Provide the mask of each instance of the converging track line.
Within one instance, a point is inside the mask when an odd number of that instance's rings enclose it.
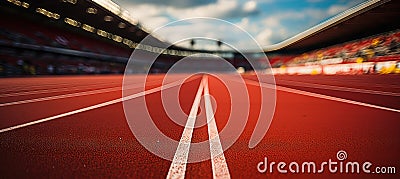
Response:
[[[294,89],[281,86],[277,86],[277,88],[278,90],[292,93],[299,94],[303,95],[308,96],[335,101],[351,104],[356,105],[368,107],[378,109],[390,111],[399,113],[400,111],[399,109],[395,109],[381,106],[365,103],[357,101],[340,98],[326,95],[310,92]]]
[[[374,90],[364,89],[354,88],[338,86],[328,85],[322,84],[318,84],[303,82],[294,81],[290,80],[279,80],[281,81],[290,82],[290,84],[288,83],[284,84],[287,85],[302,87],[307,87],[311,88],[324,89],[340,91],[351,92],[363,93],[368,94],[382,95],[391,96],[400,96],[400,93],[390,92]]]
[[[166,178],[168,179],[177,178],[184,178],[186,170],[186,166],[188,158],[193,131],[195,122],[197,117],[197,114],[201,98],[201,95],[203,91],[203,86],[204,76],[201,82],[198,89],[192,106],[183,132],[180,140],[175,154],[168,173]]]
[[[259,83],[252,80],[245,79],[246,83],[253,85],[264,87],[272,89],[276,89],[278,90],[287,92],[297,94],[323,99],[340,102],[356,105],[368,107],[378,109],[400,113],[400,110],[392,108],[375,105],[361,102],[352,100],[335,97],[327,95],[300,90],[281,86],[277,85],[273,85],[268,83],[259,82]],[[235,79],[230,81],[234,81],[239,82],[239,81]]]
[[[13,89],[4,88],[0,88],[0,91],[4,93],[12,94],[13,93],[18,93],[14,91],[19,91],[20,93],[32,91],[39,91],[44,89],[46,90],[50,90],[66,88],[70,88],[72,86],[70,85],[75,85],[78,87],[89,86],[90,85],[86,85],[82,85],[78,83],[77,84],[65,82],[66,83],[54,84],[50,84],[34,85],[30,85],[18,86],[11,88]],[[112,83],[117,84],[118,82],[107,83],[104,82],[100,83],[96,83],[90,84],[91,87],[93,85],[101,85],[114,84]]]
[[[393,165],[397,168],[396,158],[399,145],[398,133],[400,106],[396,104],[397,96],[341,90],[328,90],[330,86],[391,92],[400,94],[396,87],[375,88],[349,82],[348,78],[332,78],[330,83],[322,78],[290,76],[277,78],[277,86],[267,78],[254,78],[253,74],[240,76],[227,74],[168,75],[133,75],[128,78],[119,76],[106,79],[109,85],[77,90],[52,92],[40,91],[36,93],[32,88],[32,95],[20,96],[1,98],[0,104],[4,103],[77,94],[68,98],[32,102],[25,104],[0,107],[1,124],[0,131],[1,170],[2,176],[10,178],[29,177],[55,177],[59,176],[74,177],[88,176],[93,177],[178,178],[291,178],[329,177],[333,174],[283,174],[278,171],[260,173],[257,166],[262,162],[268,167],[266,161],[285,161],[290,156],[296,156],[292,161],[323,161],[329,158],[337,159],[336,152],[343,149],[353,160],[364,161],[384,166]],[[249,149],[248,144],[259,119],[259,108],[263,93],[273,92],[277,101],[274,108],[273,123],[256,147]],[[232,123],[232,106],[242,102],[248,102],[250,113],[255,115],[244,115],[246,124]],[[137,122],[151,122],[159,129],[153,132],[166,132],[162,135],[172,140],[161,140],[145,127],[133,128],[132,121]],[[244,128],[232,145],[225,146],[226,140],[232,139],[231,133],[224,137],[220,132],[224,127],[233,127]],[[237,99],[232,94],[240,84],[244,86],[250,96],[241,96],[247,99],[234,104],[230,98]],[[387,78],[382,75],[366,82],[394,83],[397,78]],[[63,82],[63,78],[55,77],[45,81],[31,82],[25,86],[54,82]],[[349,173],[341,173],[334,176],[355,178],[369,176],[365,174]],[[173,121],[169,109],[178,109],[181,115]],[[104,77],[99,77],[83,77],[88,81],[102,82]],[[140,137],[157,150],[152,152],[140,141]],[[70,86],[78,88],[77,82],[84,84],[71,77]],[[16,81],[12,84],[4,83],[11,89],[22,82]],[[78,93],[95,91],[100,93],[85,96]],[[115,89],[119,86],[119,90],[101,93],[97,90]],[[306,84],[301,88],[301,82],[319,85],[313,88]],[[290,80],[302,81],[289,86]],[[143,135],[137,136],[134,129],[140,130]],[[113,81],[118,81],[118,85],[110,85]],[[130,85],[140,85],[137,89]],[[150,118],[154,121],[142,121]],[[126,117],[133,117],[128,122]],[[183,126],[177,123],[183,121]],[[328,88],[323,90],[317,87]]]
[[[207,75],[204,79],[204,97],[206,113],[208,124],[208,129],[210,148],[212,167],[213,174],[213,178],[230,178],[229,170],[226,161],[218,133],[218,131],[215,120],[214,113],[211,102],[210,97],[208,83],[208,78]]]
[[[2,103],[0,103],[0,107],[4,107],[7,106],[24,104],[38,102],[53,100],[60,99],[76,97],[91,95],[98,94],[113,92],[122,90],[122,89],[121,85],[120,87],[116,87],[100,89],[82,92],[79,92],[67,94],[58,95],[54,96],[45,97],[30,99],[17,101]],[[133,85],[125,86],[125,89],[134,89],[142,86],[142,84],[131,84]],[[151,84],[155,82],[150,82],[147,84]],[[159,81],[154,81],[157,82]]]
[[[121,91],[121,87],[114,87],[112,88],[108,88],[96,90],[81,92],[66,94],[53,96],[38,98],[24,100],[18,101],[9,102],[3,103],[0,104],[0,107],[2,107],[14,105],[24,104],[38,102],[53,100],[59,99],[76,97],[90,95],[105,93],[117,91]]]
[[[64,117],[80,113],[107,106],[121,102],[126,100],[130,100],[136,98],[149,94],[181,85],[182,81],[183,80],[180,80],[167,84],[144,91],[140,92],[124,97],[101,103],[83,108],[71,111],[53,116],[37,120],[22,124],[14,126],[1,129],[0,128],[0,133],[1,133],[29,126],[45,122]]]
[[[96,84],[92,85],[85,85],[84,87],[80,86],[72,87],[66,87],[50,89],[43,89],[30,91],[26,91],[9,93],[0,94],[0,98],[6,97],[21,96],[29,95],[42,94],[52,93],[68,91],[75,90],[80,90],[91,89],[94,87],[105,87],[105,85],[99,85]],[[110,84],[106,84],[109,86],[110,86]]]
[[[218,131],[215,120],[214,113],[211,102],[210,97],[208,83],[208,78],[205,74],[201,81],[198,89],[189,115],[187,121],[175,154],[168,173],[166,179],[177,178],[184,178],[185,176],[186,168],[190,147],[194,126],[197,117],[197,113],[199,106],[203,89],[204,91],[204,98],[207,121],[210,150],[211,163],[212,165],[213,178],[230,178],[229,170],[226,161],[218,133]]]

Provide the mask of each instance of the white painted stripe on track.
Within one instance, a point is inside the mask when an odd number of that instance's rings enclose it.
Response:
[[[211,102],[210,97],[208,83],[208,78],[206,75],[203,81],[204,83],[204,98],[206,113],[208,124],[208,131],[210,147],[211,159],[212,164],[213,178],[230,178],[229,170],[226,161],[223,151],[219,136],[218,131],[215,120],[214,113]]]
[[[109,101],[101,103],[87,107],[71,111],[53,116],[37,120],[22,124],[14,126],[1,129],[0,128],[0,133],[1,133],[29,126],[45,122],[64,117],[80,113],[107,106],[118,103],[124,101],[129,100],[143,96],[163,90],[177,86],[181,85],[181,83],[185,80],[177,80],[179,81],[172,82],[168,84],[137,93],[121,98],[119,98]]]
[[[0,107],[2,107],[14,105],[25,104],[29,103],[46,101],[60,99],[76,97],[105,93],[111,92],[118,91],[122,90],[122,86],[119,87],[107,88],[95,90],[66,94],[53,96],[38,98],[24,100],[9,102],[4,103],[0,103]],[[143,86],[142,84],[134,84],[132,85],[124,86],[125,89],[132,89]],[[150,81],[149,83],[145,83],[147,84],[151,83]]]
[[[192,106],[189,115],[183,132],[176,151],[168,173],[166,178],[169,179],[184,178],[185,176],[186,168],[188,157],[194,126],[197,116],[197,114],[202,94],[204,86],[203,88],[204,75],[200,83]]]
[[[373,108],[390,111],[396,112],[400,112],[400,110],[376,105],[371,104],[357,101],[341,98],[325,95],[311,92],[289,88],[281,86],[277,86],[277,89],[282,91],[299,94],[307,96],[309,96],[324,99],[341,102],[350,104],[368,107]]]
[[[70,86],[54,88],[46,89],[39,89],[27,91],[11,92],[4,92],[1,89],[0,91],[4,93],[0,94],[0,98],[7,97],[20,96],[27,95],[42,94],[59,92],[75,90],[81,90],[90,89],[94,87],[103,88],[108,88],[122,86],[122,83],[120,82],[109,82],[105,83],[98,83],[86,85],[80,85],[71,87],[71,85],[75,85],[73,84],[68,85]],[[155,81],[150,81],[146,82],[146,84],[150,84],[155,82],[159,82],[161,80],[153,80]],[[134,83],[130,85],[134,85],[139,83]]]
[[[291,82],[289,83],[284,84],[287,85],[303,87],[316,88],[321,89],[325,89],[339,91],[354,92],[370,94],[382,95],[391,96],[400,96],[400,93],[391,92],[374,90],[364,89],[347,87],[330,85],[322,84],[318,84],[303,82],[288,80],[281,80],[279,81]]]
[[[45,89],[55,89],[59,88],[70,87],[71,85],[81,86],[85,86],[81,84],[83,83],[71,83],[65,82],[66,83],[52,84],[45,84],[37,85],[23,84],[23,86],[13,86],[13,84],[8,84],[7,88],[0,88],[0,91],[3,93],[13,93],[17,91],[21,92],[22,91],[42,90]],[[97,85],[108,84],[105,82],[101,83],[93,83],[93,85]],[[109,84],[111,84],[110,82]],[[11,87],[13,88],[10,88]]]
[[[375,105],[347,99],[335,97],[327,95],[300,90],[295,89],[281,86],[277,85],[268,84],[268,83],[257,82],[252,80],[244,79],[248,84],[250,84],[264,87],[272,89],[276,89],[282,91],[308,96],[313,97],[329,100],[334,101],[346,103],[356,105],[368,107],[378,109],[395,112],[400,112],[400,110],[392,108]],[[238,82],[240,81],[234,80],[232,80]]]
[[[67,98],[77,97],[89,95],[104,93],[112,92],[122,90],[122,87],[114,87],[112,88],[108,88],[90,91],[81,92],[66,94],[39,98],[24,100],[11,102],[1,103],[0,106],[1,107],[9,106],[14,105],[24,104],[38,102],[53,100]]]
[[[111,82],[110,84],[97,85],[87,85],[83,86],[67,87],[56,88],[48,89],[44,89],[29,91],[16,92],[10,93],[6,93],[0,94],[0,98],[7,97],[19,96],[30,95],[41,94],[52,93],[68,91],[75,90],[81,90],[90,89],[94,87],[104,88],[107,85],[108,87],[109,88],[113,86],[118,87],[115,85],[111,85]],[[120,84],[119,86],[121,86]]]

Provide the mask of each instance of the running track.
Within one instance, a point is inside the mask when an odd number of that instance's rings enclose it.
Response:
[[[245,83],[249,92],[250,112],[247,123],[238,140],[215,161],[208,160],[198,163],[186,163],[184,159],[171,161],[160,158],[146,150],[133,135],[125,118],[121,96],[122,76],[89,76],[67,77],[15,78],[0,79],[0,178],[64,178],[80,177],[103,178],[107,177],[138,178],[164,178],[180,172],[179,167],[184,166],[183,176],[190,178],[212,178],[212,176],[238,178],[323,178],[327,177],[340,178],[364,178],[368,177],[399,178],[400,162],[400,84],[398,75],[313,76],[277,76],[276,107],[272,122],[267,134],[256,147],[249,149],[248,144],[258,117],[257,113],[260,108],[260,89],[270,85],[268,81],[259,80],[251,75],[243,75]],[[180,85],[176,85],[164,90],[180,88],[179,95],[180,108],[188,115],[197,116],[196,124],[210,120],[215,122],[214,130],[220,131],[227,124],[232,105],[229,94],[221,81],[210,75],[196,75],[187,79]],[[346,161],[369,161],[373,164],[371,169],[377,166],[395,166],[397,174],[332,174],[327,171],[321,174],[280,174],[276,171],[263,173],[258,172],[257,165],[267,157],[269,161],[290,163],[312,161],[318,164],[329,159],[337,161],[336,154],[339,150],[345,150],[348,154]],[[152,75],[147,77],[146,88],[147,93],[143,93],[142,84],[128,84],[130,93],[145,97],[150,114],[158,128],[167,136],[177,141],[188,140],[182,136],[185,128],[170,120],[161,103],[161,88],[164,75]],[[191,142],[207,141],[213,129],[211,124],[191,130]],[[224,145],[224,138],[214,142],[214,149]],[[175,81],[184,80],[180,75],[174,75]],[[212,97],[208,100],[202,96],[208,92]],[[186,123],[188,117],[176,120]],[[233,79],[226,83],[239,83]],[[205,150],[204,154],[210,155],[210,150]],[[189,146],[188,157],[192,157]],[[174,151],[181,147],[173,146]],[[183,145],[181,152],[187,149]],[[200,106],[197,112],[196,104]]]

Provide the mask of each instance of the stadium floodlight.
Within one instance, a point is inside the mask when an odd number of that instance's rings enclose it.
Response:
[[[72,4],[76,4],[77,2],[77,0],[64,0],[61,2],[71,3]]]
[[[193,48],[195,44],[195,40],[193,38],[190,42],[191,47]]]
[[[90,32],[94,33],[95,32],[95,28],[89,25],[85,24],[83,24],[82,26],[82,30],[83,29]]]
[[[81,25],[81,23],[73,19],[67,17],[67,18],[64,19],[64,22],[72,26],[76,27],[80,27]]]
[[[41,14],[50,18],[56,19],[56,20],[60,18],[60,15],[56,13],[54,13],[42,8],[36,8],[36,12]]]
[[[222,44],[223,44],[221,40],[217,40],[217,46],[220,48]]]
[[[91,8],[87,8],[86,12],[90,14],[97,14],[97,9],[95,8],[93,8],[89,7]]]
[[[121,22],[117,25],[119,26],[117,27],[122,29],[126,27],[126,24],[122,22]]]
[[[237,72],[241,74],[245,72],[245,68],[243,67],[238,67],[237,70]]]
[[[104,17],[104,21],[109,22],[113,20],[113,17],[112,16],[108,16],[108,15]]]
[[[25,8],[29,8],[30,4],[25,2],[22,2],[21,6]]]

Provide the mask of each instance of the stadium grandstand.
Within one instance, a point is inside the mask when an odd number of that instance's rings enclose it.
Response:
[[[0,178],[217,178],[334,178],[400,178],[400,137],[400,74],[400,0],[360,0],[358,5],[341,1],[312,1],[327,3],[325,8],[346,4],[353,7],[338,14],[307,30],[276,44],[265,46],[259,51],[250,49],[245,51],[222,48],[215,50],[194,49],[194,37],[183,42],[193,46],[185,47],[167,41],[149,31],[125,9],[111,0],[0,0]],[[257,1],[230,1],[241,5],[236,10],[251,14],[256,11]],[[214,44],[230,46],[221,39]],[[202,5],[209,7],[213,3]]]
[[[184,57],[199,53],[209,53],[221,55],[236,68],[242,67],[247,71],[254,70],[241,53],[234,51],[215,52],[202,50],[194,50],[180,47],[161,40],[144,29],[136,19],[132,19],[128,12],[111,1],[107,0],[85,1],[68,0],[43,2],[31,1],[8,0],[1,2],[1,14],[3,18],[0,31],[1,59],[1,76],[36,75],[65,74],[103,74],[110,73],[119,74],[123,73],[127,62],[134,48],[152,53],[161,53],[156,62],[151,68],[150,73],[165,72],[176,62]],[[372,62],[364,68],[364,72],[394,73],[398,71],[399,47],[399,23],[393,21],[399,14],[397,10],[400,4],[396,1],[367,1],[332,18],[308,30],[282,42],[265,48],[268,59],[276,74],[286,73],[292,66],[309,66],[305,68],[292,68],[296,71],[304,69],[305,73],[319,73],[323,71],[320,66],[334,64]],[[260,68],[267,68],[266,59],[256,59],[259,55],[248,52],[258,63]],[[152,44],[139,44],[148,35]],[[142,66],[133,70],[137,73],[146,71]],[[383,61],[391,62],[375,64]]]
[[[400,51],[399,46],[400,30],[400,23],[393,20],[400,16],[400,3],[397,1],[366,1],[366,2],[352,8],[335,16],[316,26],[280,43],[266,47],[266,51],[275,74],[316,74],[323,73],[323,66],[328,70],[326,74],[347,73],[353,74],[366,73],[399,73],[399,67]]]
[[[1,75],[6,76],[64,74],[78,74],[123,73],[126,64],[133,50],[137,49],[153,53],[162,53],[150,72],[166,72],[169,67],[180,58],[198,53],[217,53],[224,56],[232,56],[232,52],[215,52],[190,50],[175,46],[150,35],[148,31],[142,27],[138,21],[131,18],[128,12],[109,0],[81,1],[73,0],[51,1],[42,2],[26,0],[24,1],[14,0],[1,1],[1,15],[4,19],[1,21],[0,38],[2,61]],[[140,43],[145,37],[151,45]],[[141,68],[138,72],[145,71]]]

